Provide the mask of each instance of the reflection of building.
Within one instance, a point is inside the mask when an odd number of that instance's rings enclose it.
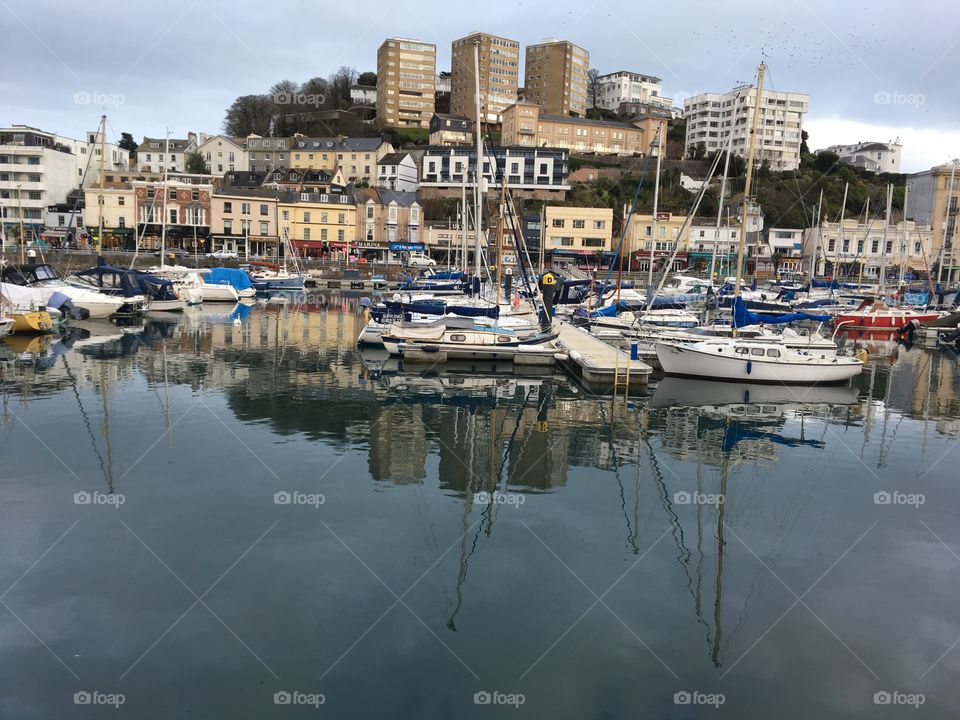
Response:
[[[426,461],[428,450],[422,407],[401,402],[393,405],[373,407],[368,464],[372,478],[378,481],[390,481],[400,484],[421,483],[426,477]]]

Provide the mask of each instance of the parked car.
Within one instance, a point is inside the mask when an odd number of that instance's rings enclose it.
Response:
[[[222,260],[227,259],[231,259],[235,260],[239,258],[238,252],[223,250],[213,252],[207,254],[208,259],[209,258]]]
[[[432,267],[437,265],[436,261],[427,255],[420,253],[412,253],[407,260],[407,266],[412,267]]]

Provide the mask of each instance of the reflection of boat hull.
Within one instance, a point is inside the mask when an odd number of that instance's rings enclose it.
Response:
[[[258,291],[266,292],[277,290],[302,290],[304,286],[304,280],[302,276],[290,276],[288,277],[278,277],[260,278],[254,279],[253,284],[254,288]]]
[[[652,400],[652,406],[683,406],[698,407],[763,403],[774,405],[792,405],[796,404],[811,405],[850,405],[858,403],[858,392],[854,388],[840,385],[792,388],[776,385],[688,378],[666,377],[659,383]]]
[[[748,381],[754,383],[796,384],[801,385],[844,382],[859,374],[863,365],[859,360],[843,357],[824,357],[793,352],[781,347],[779,357],[747,354],[740,356],[734,352],[741,347],[754,347],[746,344],[704,342],[688,344],[656,344],[656,351],[665,374],[721,380]],[[755,343],[756,348],[772,352],[775,348],[770,344]]]
[[[30,311],[28,312],[16,312],[12,314],[14,326],[14,333],[30,334],[35,333],[44,333],[51,332],[53,328],[53,321],[49,313],[45,311]]]

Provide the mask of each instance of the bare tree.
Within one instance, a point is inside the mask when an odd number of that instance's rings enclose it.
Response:
[[[595,109],[598,105],[599,93],[599,82],[600,72],[596,68],[588,70],[588,99],[591,107]]]

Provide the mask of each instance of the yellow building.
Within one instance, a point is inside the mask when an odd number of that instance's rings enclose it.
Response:
[[[646,271],[649,267],[651,252],[656,260],[670,257],[679,242],[678,261],[674,267],[685,266],[689,244],[690,227],[681,234],[681,229],[686,221],[686,216],[663,212],[658,212],[655,223],[653,214],[634,214],[631,218],[624,240],[624,253],[633,257],[635,269]]]
[[[612,250],[613,210],[609,208],[598,208],[555,206],[544,207],[544,220],[542,226],[542,237],[544,250],[548,252],[587,253],[604,252]]]
[[[919,224],[932,226],[932,246],[928,260],[931,267],[942,258],[943,271],[938,273],[939,278],[949,283],[954,281],[960,273],[960,253],[957,248],[957,221],[960,205],[960,165],[946,164],[907,176],[907,198],[906,217]]]
[[[377,51],[377,66],[376,118],[379,127],[428,127],[435,108],[436,72],[436,46],[416,40],[401,38],[387,38]]]
[[[520,42],[484,33],[476,32],[452,42],[450,112],[455,115],[461,115],[476,121],[474,46],[479,42],[479,73],[481,110],[483,115],[482,123],[499,123],[502,111],[517,101],[519,74]]]
[[[339,142],[338,137],[325,137],[315,138],[297,137],[291,142],[290,163],[290,169],[307,169],[324,170],[332,173],[337,167],[337,157]]]
[[[281,236],[286,235],[294,247],[309,254],[319,254],[327,252],[344,252],[357,241],[357,217],[356,198],[349,192],[313,193],[285,192],[278,202],[278,224]]]
[[[538,104],[544,112],[555,115],[585,117],[588,103],[588,77],[590,58],[589,52],[569,42],[554,39],[526,47],[526,54],[524,87],[526,100]]]
[[[521,102],[508,107],[502,114],[502,142],[506,145],[533,147],[554,147],[567,149],[572,152],[623,155],[646,155],[649,151],[659,125],[665,139],[668,125],[666,118],[647,117],[630,122],[595,120],[547,114],[536,103]]]

